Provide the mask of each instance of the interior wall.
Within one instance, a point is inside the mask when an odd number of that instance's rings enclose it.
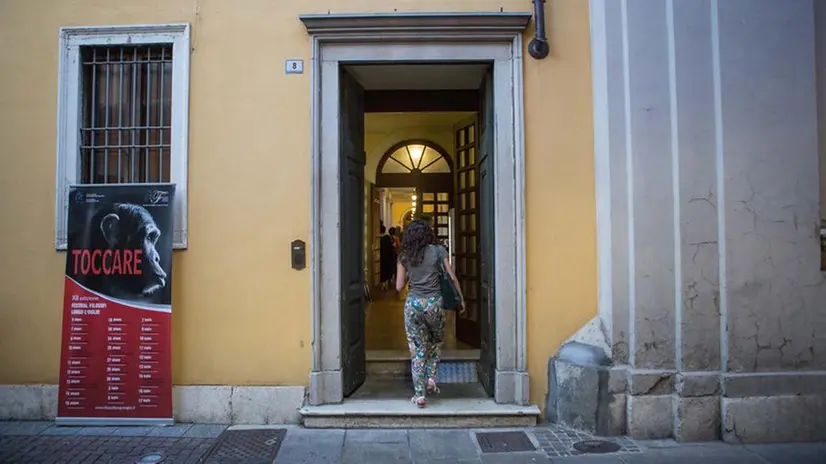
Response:
[[[393,216],[393,226],[400,226],[402,223],[402,218],[404,214],[412,208],[412,201],[408,199],[399,198],[393,200],[392,212]]]

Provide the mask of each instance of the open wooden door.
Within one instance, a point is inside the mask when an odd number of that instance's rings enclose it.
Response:
[[[379,240],[381,220],[381,196],[378,188],[373,183],[371,186],[371,213],[370,234],[371,250],[369,262],[370,268],[369,284],[371,291],[379,287],[380,281],[380,240]]]
[[[340,253],[342,373],[343,395],[348,397],[361,386],[366,379],[364,268],[364,201],[365,187],[364,168],[366,161],[364,145],[364,90],[352,76],[342,69],[340,76],[341,89],[340,98],[340,180]]]
[[[444,245],[449,239],[449,210],[451,202],[452,192],[452,185],[444,185],[442,189],[434,188],[426,190],[422,189],[418,195],[419,200],[416,205],[420,210],[422,215],[429,217],[437,242]]]
[[[478,195],[477,117],[471,120],[465,121],[454,128],[455,136],[454,140],[456,175],[456,199],[455,203],[456,219],[456,242],[451,250],[455,258],[454,268],[464,295],[466,310],[465,316],[457,313],[456,326],[456,335],[457,339],[473,348],[480,348],[480,334],[478,301],[479,289],[479,251],[478,228],[479,224]]]
[[[494,396],[496,363],[495,313],[494,258],[495,237],[494,232],[494,185],[493,181],[494,143],[493,73],[490,68],[483,79],[480,94],[481,98],[479,124],[479,159],[477,164],[479,188],[479,242],[480,278],[479,311],[478,318],[480,330],[480,359],[477,370],[481,384],[490,396]]]

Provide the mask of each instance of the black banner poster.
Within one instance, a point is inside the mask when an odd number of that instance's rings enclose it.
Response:
[[[171,347],[171,288],[175,186],[171,184],[111,184],[74,186],[70,188],[68,218],[68,240],[65,281],[58,412],[56,420],[57,424],[88,425],[172,424]]]

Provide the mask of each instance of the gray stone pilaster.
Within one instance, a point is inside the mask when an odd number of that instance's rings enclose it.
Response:
[[[630,362],[637,368],[650,369],[673,369],[675,365],[675,284],[674,183],[671,150],[672,139],[669,76],[669,33],[666,21],[666,2],[659,0],[637,0],[627,2],[625,17],[627,44],[627,89],[626,134],[630,136],[631,187],[633,235],[631,245],[634,252],[632,267],[634,296],[631,321],[633,325]]]
[[[826,337],[820,334],[826,326],[826,280],[819,268],[819,195],[815,69],[815,41],[812,0],[795,0],[779,3],[768,0],[726,0],[719,3],[720,43],[723,147],[725,179],[726,299],[725,321],[728,327],[726,370],[737,372],[779,371],[826,368]]]
[[[680,280],[678,318],[680,329],[678,333],[678,368],[690,371],[717,370],[720,365],[719,273],[717,168],[716,161],[714,70],[711,0],[674,2],[674,65],[675,71],[674,94],[677,142],[675,148],[679,163],[679,198],[678,203],[680,242]]]
[[[591,0],[599,234],[611,234],[600,242],[600,311],[614,362],[628,369],[626,422],[629,435],[648,438],[672,437],[685,441],[721,438],[731,441],[758,441],[772,438],[769,428],[790,427],[801,437],[826,439],[826,428],[818,432],[819,422],[797,420],[783,410],[826,415],[826,394],[821,391],[790,392],[796,375],[804,375],[806,386],[826,381],[826,275],[820,269],[819,232],[823,162],[819,162],[818,132],[826,140],[826,63],[826,22],[826,6],[811,0]],[[818,127],[817,106],[823,107]]]

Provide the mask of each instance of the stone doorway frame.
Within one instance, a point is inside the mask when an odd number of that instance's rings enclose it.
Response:
[[[495,148],[494,170],[495,208],[495,250],[496,372],[494,397],[497,403],[528,404],[529,386],[526,357],[526,332],[524,146],[522,35],[531,18],[531,13],[476,12],[472,13],[416,13],[305,15],[300,18],[312,40],[312,55],[309,69],[311,84],[311,235],[309,247],[309,264],[311,276],[312,338],[312,359],[309,390],[309,404],[316,405],[342,402],[341,339],[339,267],[340,253],[339,225],[340,213],[338,189],[329,187],[339,185],[339,66],[351,63],[481,61],[492,62],[494,66]]]

